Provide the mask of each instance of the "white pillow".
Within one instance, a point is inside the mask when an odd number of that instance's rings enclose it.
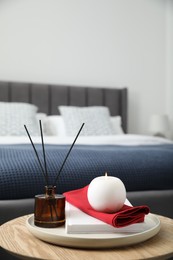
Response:
[[[24,127],[24,125],[26,125],[30,134],[33,135],[38,135],[38,124],[36,118],[36,113],[38,108],[34,105],[26,103],[14,102],[0,102],[0,134],[1,136],[8,135],[16,135],[14,136],[26,135],[26,131]]]
[[[36,113],[36,117],[38,121],[40,120],[44,123],[47,119],[47,114],[43,113]]]
[[[79,130],[83,122],[84,123],[85,123],[84,127],[82,130],[81,135],[91,136],[92,135],[112,135],[113,133],[113,129],[111,123],[109,109],[106,107],[97,106],[85,107],[63,106],[59,106],[59,111],[63,118],[67,135],[71,136],[75,136]]]
[[[62,116],[57,115],[53,115],[51,116],[47,116],[46,121],[44,123],[44,133],[47,135],[53,136],[51,135],[65,136],[66,134],[64,122]]]
[[[39,121],[40,119],[42,124],[43,134],[47,135],[46,134],[45,129],[46,128],[47,114],[43,113],[38,113],[37,112],[36,117],[38,123],[39,131],[40,133],[40,125]]]
[[[47,116],[46,114],[42,113],[37,113],[37,118],[38,122],[41,118],[42,121],[44,134],[46,135],[53,136],[57,135],[60,136],[65,136],[66,134],[65,126],[64,121],[62,116],[58,115]],[[121,125],[121,118],[120,116],[116,116],[112,117],[112,115],[110,118],[113,130],[113,134],[124,134],[124,132]]]
[[[121,116],[113,116],[115,117],[111,117],[111,121],[113,129],[114,134],[117,135],[125,134],[122,128],[122,125]]]

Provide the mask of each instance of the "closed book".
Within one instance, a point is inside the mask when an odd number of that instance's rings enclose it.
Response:
[[[67,233],[70,234],[79,234],[106,233],[135,233],[142,232],[148,229],[148,224],[144,222],[140,223],[132,224],[128,226],[119,228],[117,228],[91,216],[83,212],[74,206],[67,202],[66,203],[66,221],[65,228]],[[127,199],[125,203],[128,205],[131,205],[129,201]]]

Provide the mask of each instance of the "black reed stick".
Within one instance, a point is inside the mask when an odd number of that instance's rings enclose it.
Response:
[[[41,120],[39,120],[40,125],[40,129],[42,144],[43,153],[44,163],[46,178],[46,182],[48,185],[48,175],[47,168],[46,157],[44,145],[43,135],[42,126]]]
[[[42,141],[42,145],[43,151],[44,160],[45,172],[43,168],[40,160],[38,154],[31,137],[27,128],[26,125],[24,125],[25,129],[30,140],[36,156],[37,158],[42,171],[42,173],[45,179],[47,187],[48,185],[48,175],[47,171],[46,158],[44,146],[43,135],[41,121],[40,119],[40,129]],[[55,185],[62,170],[67,159],[76,141],[84,125],[84,123],[83,123],[76,136],[66,156],[64,160],[58,173],[54,183],[55,183],[53,186],[55,186]]]
[[[58,177],[59,177],[61,172],[68,157],[77,139],[84,125],[84,123],[83,123],[76,136],[67,154],[65,158],[59,171],[55,180],[54,185],[55,186],[58,179]]]
[[[31,137],[26,126],[27,125],[24,125],[25,129],[30,140],[33,148],[38,161],[42,171],[42,173],[45,179],[47,185],[48,185],[46,176],[43,168],[40,160],[36,149],[33,142]]]

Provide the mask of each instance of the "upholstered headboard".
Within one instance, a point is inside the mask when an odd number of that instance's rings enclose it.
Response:
[[[71,86],[63,85],[41,84],[28,83],[6,82],[0,82],[0,101],[11,102],[23,102],[35,104],[39,108],[39,112],[43,112],[49,115],[54,114],[58,114],[57,106],[61,105],[86,106],[107,106],[109,109],[112,116],[119,115],[122,117],[122,126],[126,134],[127,132],[127,88],[105,88],[87,87]]]

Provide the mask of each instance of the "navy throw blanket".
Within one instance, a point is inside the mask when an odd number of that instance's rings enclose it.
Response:
[[[173,189],[173,144],[166,144],[164,145],[130,146],[106,145],[75,145],[72,150],[69,156],[58,180],[56,184],[57,188],[57,193],[63,193],[72,190],[81,188],[89,184],[93,178],[103,175],[107,172],[111,176],[119,177],[124,183],[127,191],[152,190],[169,189]],[[33,198],[35,195],[44,193],[44,187],[46,184],[31,144],[22,144],[18,145],[0,145],[0,200],[10,199]],[[47,164],[49,179],[49,184],[53,184],[64,159],[69,149],[70,145],[45,145]],[[43,157],[41,143],[35,146],[43,163]]]

